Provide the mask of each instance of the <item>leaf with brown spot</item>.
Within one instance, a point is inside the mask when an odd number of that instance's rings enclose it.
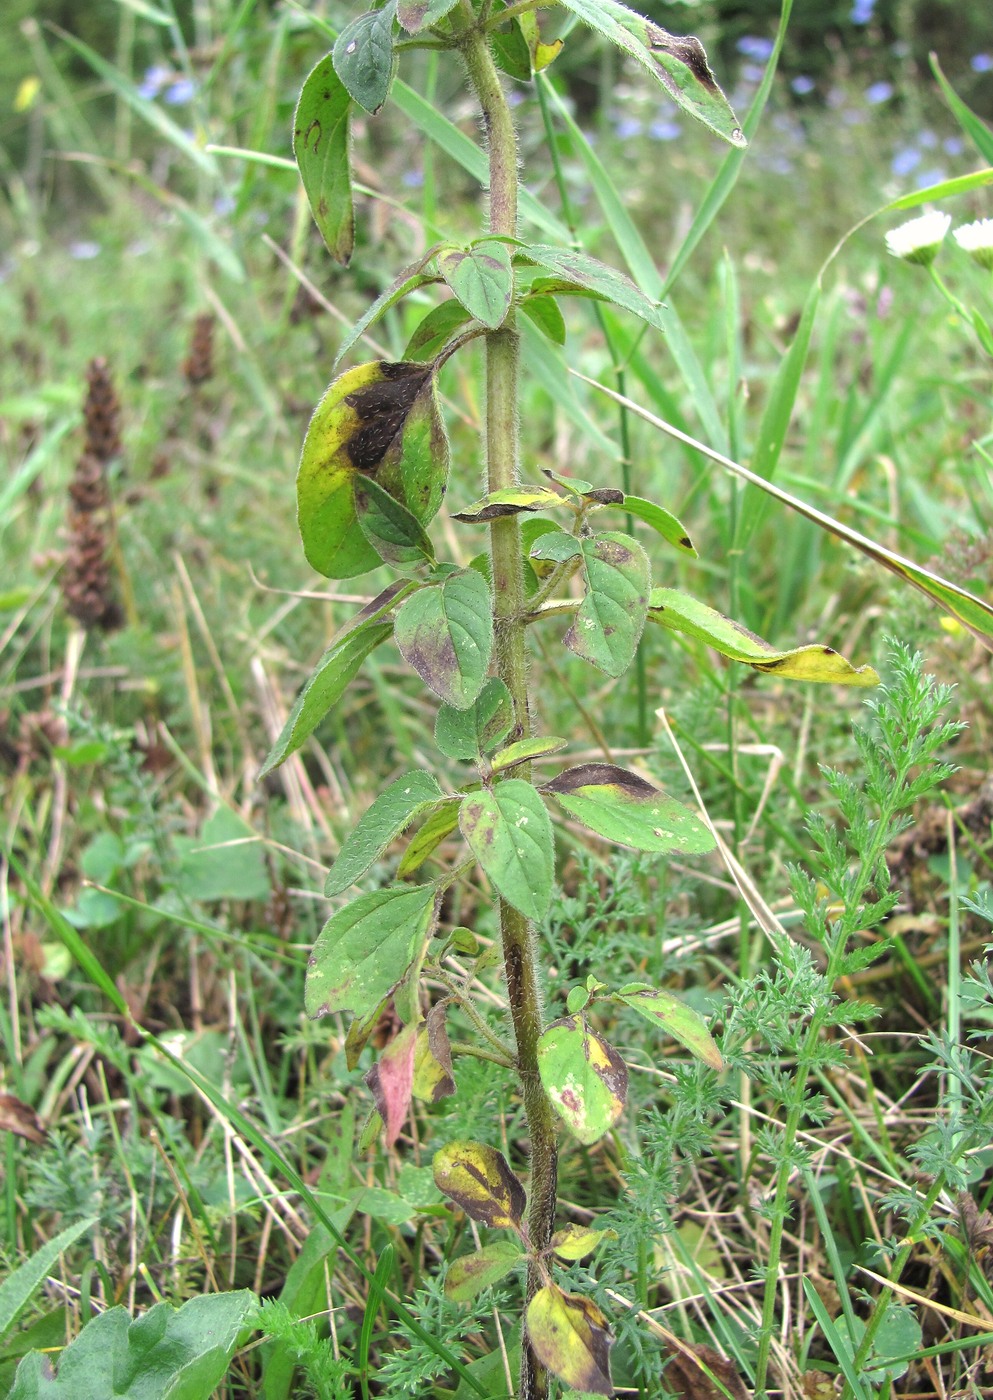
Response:
[[[373,1095],[377,1110],[384,1123],[386,1147],[393,1147],[409,1111],[413,1085],[415,1052],[418,1030],[414,1023],[403,1027],[384,1050],[376,1064],[366,1074],[365,1081]]]
[[[446,1275],[444,1289],[446,1297],[452,1302],[461,1303],[472,1301],[483,1290],[494,1285],[514,1269],[525,1258],[519,1244],[513,1240],[499,1240],[485,1246],[473,1253],[456,1259],[450,1264]]]
[[[714,837],[703,820],[677,800],[633,772],[611,764],[589,763],[567,769],[542,786],[542,791],[551,794],[568,814],[605,839],[640,850],[658,853],[698,854],[714,849]]]
[[[650,565],[644,549],[631,537],[618,532],[604,532],[581,540],[588,590],[564,639],[566,647],[610,676],[619,678],[632,662],[647,616],[650,585]]]
[[[700,1014],[670,993],[642,983],[632,983],[618,989],[616,998],[666,1032],[683,1045],[696,1057],[718,1072],[723,1069],[723,1061],[704,1019]]]
[[[333,258],[342,265],[349,262],[354,242],[354,220],[348,149],[351,100],[345,87],[335,71],[331,57],[327,55],[316,65],[304,83],[294,117],[293,150],[315,221]]]
[[[561,507],[565,502],[560,494],[546,487],[522,484],[489,493],[461,511],[454,514],[452,518],[467,523],[486,523],[494,519],[525,512],[532,512]]]
[[[485,682],[493,646],[492,600],[488,583],[474,569],[463,569],[447,575],[441,583],[421,590],[406,601],[397,612],[394,635],[402,655],[431,690],[454,708],[464,710],[473,705]]]
[[[575,1137],[586,1146],[595,1143],[611,1129],[623,1112],[627,1091],[627,1068],[618,1052],[590,1027],[583,1015],[578,1014],[554,1021],[538,1039],[538,1067],[542,1084],[554,1107]]]
[[[541,798],[530,783],[512,778],[496,784],[493,789],[467,795],[462,804],[459,819],[462,832],[472,852],[502,898],[531,920],[542,919],[548,910],[554,876],[554,837],[547,811]]]
[[[443,1001],[436,1004],[429,1010],[425,1021],[418,1030],[417,1043],[415,1048],[413,1090],[415,1096],[427,1102],[435,1103],[456,1092],[450,1044],[446,1026],[447,1002]]]
[[[493,1228],[512,1228],[520,1231],[526,1203],[525,1189],[501,1153],[492,1147],[474,1141],[454,1141],[436,1152],[433,1161],[434,1180],[439,1189],[459,1206],[470,1218]]]
[[[587,1393],[610,1396],[614,1394],[610,1374],[610,1349],[614,1341],[607,1318],[592,1300],[580,1295],[565,1292],[552,1283],[539,1289],[529,1303],[526,1312],[526,1327],[532,1349],[539,1362],[566,1384]]]

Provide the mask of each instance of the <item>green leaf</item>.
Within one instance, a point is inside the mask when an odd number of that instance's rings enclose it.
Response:
[[[551,794],[568,813],[597,834],[612,842],[655,853],[699,854],[714,849],[714,838],[706,824],[681,803],[634,773],[611,764],[589,763],[567,769],[543,786],[543,791]]]
[[[397,868],[397,878],[404,879],[419,869],[438,847],[458,826],[458,814],[462,799],[458,796],[444,800],[426,820],[408,844]]]
[[[526,739],[517,741],[493,755],[491,762],[492,771],[496,773],[504,771],[519,764],[560,751],[568,745],[569,740],[553,736],[533,736]]]
[[[526,1329],[533,1351],[539,1362],[567,1385],[589,1394],[610,1396],[614,1394],[610,1373],[609,1353],[613,1340],[606,1317],[593,1301],[583,1296],[565,1292],[552,1283],[539,1289],[528,1304],[526,1315]]]
[[[248,1289],[235,1292],[206,1294],[189,1299],[178,1311],[163,1301],[132,1321],[124,1306],[116,1306],[90,1319],[74,1341],[60,1353],[54,1379],[51,1360],[40,1352],[31,1353],[19,1365],[8,1400],[82,1400],[91,1397],[116,1400],[208,1400],[224,1379],[243,1329],[251,1323],[258,1302]]]
[[[474,569],[462,569],[448,575],[441,584],[422,589],[407,600],[398,611],[395,626],[395,638],[402,655],[430,689],[444,701],[458,709],[466,709],[473,704],[483,687],[493,647],[492,603],[489,585]]]
[[[490,37],[495,61],[500,68],[512,78],[519,82],[530,82],[532,75],[532,59],[530,49],[518,20],[511,20],[509,29],[494,31]]]
[[[563,346],[566,340],[566,326],[562,313],[554,296],[541,293],[527,296],[520,303],[520,308],[534,323],[538,328],[554,345]]]
[[[176,836],[174,842],[180,865],[178,884],[185,898],[204,900],[236,899],[245,900],[267,900],[271,894],[271,886],[261,842],[252,827],[230,808],[222,806],[205,821],[199,838]]]
[[[360,1017],[370,1014],[398,986],[422,948],[437,919],[437,896],[433,885],[412,888],[396,887],[361,895],[331,917],[322,929],[308,963],[305,990],[305,1010],[312,1019],[345,1009]]]
[[[722,1058],[702,1016],[672,994],[641,983],[631,983],[617,990],[616,998],[668,1033],[696,1057],[717,1071],[723,1070]]]
[[[61,1231],[39,1247],[31,1257],[9,1273],[0,1285],[0,1341],[4,1340],[11,1331],[23,1309],[55,1265],[61,1253],[97,1224],[96,1217],[78,1221]]]
[[[834,649],[823,645],[808,645],[784,651],[778,651],[739,624],[732,621],[698,600],[676,589],[654,589],[651,595],[649,617],[664,627],[696,637],[706,642],[721,654],[761,671],[778,675],[786,679],[862,686],[877,685],[880,678],[871,666],[854,667]]]
[[[448,1144],[435,1153],[432,1161],[436,1186],[472,1219],[491,1227],[520,1229],[526,1204],[524,1187],[501,1153],[492,1147],[473,1141],[456,1141]]]
[[[993,132],[960,98],[943,74],[936,54],[930,53],[930,65],[950,109],[958,122],[961,129],[971,140],[987,166],[993,166]]]
[[[627,309],[659,330],[664,330],[663,307],[648,297],[625,275],[589,255],[570,249],[546,245],[528,244],[520,247],[517,253],[614,305]]]
[[[445,1295],[452,1303],[463,1303],[471,1301],[482,1291],[498,1282],[515,1268],[524,1257],[519,1244],[513,1240],[501,1240],[485,1246],[473,1253],[455,1260],[449,1265],[444,1284]]]
[[[332,367],[336,370],[341,361],[372,325],[376,323],[387,311],[411,292],[423,286],[435,283],[438,279],[431,275],[423,273],[423,269],[437,249],[433,248],[403,270],[389,286],[381,293],[347,334],[339,347]],[[405,355],[404,360],[413,358]]]
[[[365,659],[393,630],[392,622],[367,622],[336,637],[326,651],[297,699],[280,735],[266,759],[259,775],[260,780],[298,750],[318,725],[339,700]]]
[[[452,518],[467,523],[485,523],[494,519],[521,513],[562,507],[564,503],[563,497],[558,493],[544,486],[523,484],[490,492],[460,512],[454,513]]]
[[[891,1303],[874,1338],[869,1357],[863,1364],[861,1376],[874,1386],[881,1386],[887,1381],[891,1382],[903,1377],[922,1346],[922,1327],[911,1309],[901,1304]],[[850,1342],[852,1362],[861,1344],[867,1325],[863,1318],[855,1317],[850,1320],[843,1317],[837,1321],[843,1342]]]
[[[623,1112],[627,1091],[627,1069],[619,1053],[591,1028],[582,1014],[574,1014],[551,1023],[538,1039],[538,1066],[542,1084],[554,1107],[575,1137],[586,1146],[595,1143],[611,1129]]]
[[[400,0],[397,9],[397,16],[401,25],[410,33],[417,33],[421,28],[435,25],[453,9],[458,0]]]
[[[376,361],[350,369],[333,381],[317,408],[306,434],[297,481],[298,520],[306,557],[313,567],[330,578],[349,578],[378,565],[380,557],[359,528],[355,492],[363,477],[374,476],[377,484],[425,525],[438,513],[448,474],[448,441],[437,404],[433,363]]]
[[[703,45],[694,37],[677,38],[615,0],[561,0],[566,7],[613,44],[629,54],[656,80],[682,109],[734,146],[745,146],[745,139],[732,110],[711,72]]]
[[[640,497],[624,494],[622,504],[627,513],[649,525],[669,543],[681,550],[696,557],[697,552],[685,528],[677,517],[657,504]]]
[[[531,784],[519,779],[509,779],[500,783],[492,790],[471,794],[464,799],[459,818],[461,830],[472,852],[500,895],[529,919],[540,920],[549,909],[554,872],[554,839],[549,817],[542,801]]]
[[[610,1229],[596,1229],[586,1226],[571,1224],[553,1233],[549,1245],[557,1257],[567,1262],[578,1261],[590,1254],[606,1239],[618,1239],[617,1231]]]
[[[500,678],[492,677],[486,681],[479,695],[470,707],[461,710],[447,704],[440,706],[435,727],[435,742],[440,751],[447,757],[466,762],[474,761],[501,742],[510,732],[514,723],[513,700],[506,685]]]
[[[510,307],[513,291],[513,273],[510,252],[506,244],[497,240],[482,240],[464,250],[452,249],[442,252],[438,259],[439,268],[446,283],[469,314],[489,329],[497,329],[505,319]]]
[[[387,99],[395,72],[396,65],[393,45],[392,28],[396,7],[395,3],[356,18],[343,29],[335,43],[332,53],[334,68],[353,100],[373,115],[379,111]]]
[[[315,221],[333,258],[341,264],[348,264],[354,246],[354,216],[348,151],[350,98],[328,55],[317,64],[304,83],[294,117],[293,150]]]
[[[615,679],[626,670],[633,660],[648,611],[650,581],[650,565],[644,549],[632,538],[622,533],[606,532],[582,539],[581,544],[586,569],[587,591],[574,620],[563,640],[566,647]]]
[[[345,840],[328,874],[324,891],[326,897],[331,898],[341,893],[360,878],[417,816],[435,807],[444,796],[437,782],[429,773],[415,771],[399,777],[374,801]]]
[[[362,476],[356,479],[354,486],[354,501],[358,524],[364,536],[384,561],[402,567],[433,563],[435,559],[434,548],[422,525],[412,513],[371,478]]]
[[[403,360],[425,360],[435,357],[441,350],[470,319],[469,315],[455,297],[442,302],[425,315],[412,334],[403,353]]]

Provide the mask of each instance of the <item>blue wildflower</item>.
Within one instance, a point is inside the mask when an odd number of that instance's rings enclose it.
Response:
[[[897,151],[891,162],[891,170],[894,175],[901,177],[908,175],[920,164],[922,157],[920,151],[913,147],[907,147]]]
[[[993,70],[993,55],[983,52],[973,56],[970,61],[970,65],[973,71],[977,73],[985,73]]]
[[[889,100],[893,95],[894,89],[892,83],[882,80],[871,84],[865,93],[865,98],[870,105],[879,105]]]
[[[747,57],[760,62],[766,62],[773,52],[774,44],[772,40],[756,36],[743,36],[737,42],[736,47],[738,52]]]
[[[814,79],[807,75],[799,75],[791,80],[790,87],[795,94],[803,96],[812,92],[815,88],[816,84]]]
[[[164,99],[168,104],[176,106],[185,105],[191,101],[195,95],[197,90],[196,85],[193,80],[183,77],[173,82],[164,94]]]
[[[648,134],[654,139],[664,141],[670,141],[678,139],[682,133],[682,128],[679,123],[668,117],[660,117],[649,125]]]

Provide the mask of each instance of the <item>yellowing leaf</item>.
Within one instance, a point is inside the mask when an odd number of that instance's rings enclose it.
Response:
[[[592,1029],[580,1013],[553,1022],[541,1035],[538,1042],[538,1066],[542,1084],[555,1109],[578,1140],[588,1145],[597,1141],[609,1131],[623,1111],[627,1090],[627,1069],[619,1053]]]
[[[435,1182],[439,1189],[451,1199],[473,1219],[494,1228],[520,1228],[526,1203],[524,1187],[502,1155],[495,1149],[481,1143],[469,1141],[457,1141],[448,1144],[435,1154],[433,1164]]]
[[[607,1319],[595,1303],[581,1295],[567,1293],[552,1284],[537,1290],[527,1307],[526,1326],[532,1349],[540,1362],[567,1385],[592,1394],[613,1395],[613,1388],[610,1376],[609,1353],[614,1340]]]

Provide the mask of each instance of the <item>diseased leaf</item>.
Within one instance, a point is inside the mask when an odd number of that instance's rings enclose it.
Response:
[[[409,510],[369,477],[361,476],[355,479],[354,499],[359,529],[383,560],[401,568],[433,563],[435,559],[433,545],[421,524]]]
[[[445,1295],[451,1302],[462,1303],[471,1301],[483,1290],[492,1286],[514,1269],[525,1258],[519,1244],[513,1240],[500,1240],[485,1246],[473,1253],[456,1259],[449,1265],[444,1284]]]
[[[534,1354],[544,1366],[566,1384],[589,1394],[610,1396],[614,1394],[610,1374],[610,1350],[614,1339],[605,1316],[593,1301],[580,1295],[565,1292],[552,1283],[539,1289],[529,1303],[526,1312],[526,1328]]]
[[[326,897],[331,898],[341,893],[362,876],[414,819],[435,807],[444,797],[435,778],[426,772],[415,771],[401,776],[377,797],[345,840],[327,876],[324,891]]]
[[[457,1141],[448,1144],[436,1153],[433,1160],[434,1179],[437,1187],[474,1220],[494,1228],[509,1228],[520,1229],[526,1204],[524,1187],[501,1153],[489,1146],[474,1141]]]
[[[468,523],[485,523],[494,519],[525,512],[531,512],[560,507],[564,504],[562,496],[546,487],[521,484],[489,493],[461,511],[453,514],[453,519]]]
[[[315,221],[333,258],[341,264],[349,263],[354,243],[354,218],[348,149],[351,100],[328,55],[317,64],[304,83],[294,117],[293,150]]]
[[[514,723],[513,701],[506,684],[498,677],[491,677],[485,683],[479,695],[471,706],[462,711],[444,703],[439,709],[435,729],[435,742],[440,751],[447,757],[466,762],[474,761],[501,742],[510,733]]]
[[[548,814],[541,799],[530,784],[518,779],[508,779],[498,784],[493,790],[474,793],[464,798],[459,818],[461,830],[472,852],[500,895],[529,919],[540,919],[547,913],[550,902],[554,871],[554,839]]]
[[[557,1257],[567,1262],[579,1261],[591,1253],[606,1239],[618,1239],[617,1231],[610,1229],[598,1229],[574,1224],[570,1224],[554,1233],[551,1238],[550,1247]]]
[[[280,735],[266,759],[259,775],[260,780],[298,750],[313,731],[338,701],[370,652],[392,633],[392,622],[366,622],[339,634],[331,643],[298,697]]]
[[[387,99],[396,67],[392,34],[396,4],[392,3],[355,18],[341,32],[333,47],[332,56],[335,70],[354,101],[373,115],[379,111]]]
[[[449,445],[435,395],[433,363],[375,361],[352,368],[333,381],[314,413],[305,439],[297,480],[298,520],[306,557],[314,568],[331,578],[349,578],[378,565],[380,556],[359,527],[355,491],[368,477],[424,525],[434,517],[441,503],[448,474]]]
[[[453,9],[458,0],[399,0],[397,16],[401,25],[410,33],[416,33],[422,28],[435,25]]]
[[[615,0],[562,0],[568,9],[615,45],[632,56],[665,90],[682,109],[734,146],[742,147],[747,143],[732,110],[711,72],[703,46],[693,37],[677,38]]]
[[[551,64],[561,51],[564,42],[560,37],[547,43],[541,40],[538,17],[534,12],[525,12],[517,17],[517,22],[528,46],[531,57],[531,66],[534,72],[541,72]]]
[[[785,679],[864,686],[877,685],[880,677],[871,666],[854,667],[834,649],[823,645],[807,645],[780,652],[739,624],[725,617],[709,606],[678,590],[659,588],[651,592],[649,618],[666,628],[700,638],[723,655],[761,671],[778,675]]]
[[[431,885],[412,888],[396,887],[361,895],[332,916],[325,925],[308,960],[305,990],[305,1010],[312,1019],[346,1009],[361,1017],[370,1014],[400,984],[412,963],[417,959],[437,920],[437,893]]]
[[[655,503],[637,496],[623,495],[621,503],[627,513],[641,520],[652,527],[668,542],[680,550],[697,557],[697,552],[684,526],[674,515]]]
[[[591,1028],[583,1015],[575,1014],[553,1022],[541,1035],[538,1042],[538,1063],[541,1082],[553,1105],[575,1137],[586,1146],[595,1143],[609,1131],[623,1112],[627,1090],[627,1069],[619,1053]]]
[[[424,1022],[418,1030],[414,1061],[413,1095],[430,1103],[435,1103],[456,1093],[451,1051],[446,1025],[447,1002],[442,1001],[431,1007]]]
[[[647,615],[650,585],[650,565],[644,549],[628,535],[608,531],[581,540],[587,579],[587,591],[573,622],[563,639],[566,647],[615,679],[626,670],[633,660]]]
[[[568,745],[569,740],[552,736],[533,736],[527,739],[518,741],[501,750],[492,756],[491,765],[493,773],[505,771],[524,762],[559,751]]]
[[[559,248],[550,245],[531,244],[520,247],[516,256],[526,257],[543,268],[617,306],[632,312],[657,329],[664,330],[663,307],[646,296],[631,279],[613,268],[586,254],[571,249]],[[570,289],[554,287],[556,291]]]
[[[384,1123],[386,1147],[391,1147],[395,1144],[409,1111],[414,1075],[414,1061],[418,1027],[412,1023],[404,1026],[390,1042],[365,1077],[365,1081],[373,1095],[377,1110]]]
[[[506,243],[491,239],[478,242],[465,249],[452,249],[441,252],[438,259],[439,270],[455,296],[472,317],[491,330],[499,327],[505,319],[510,307],[513,291],[513,272],[510,253]]]
[[[544,579],[553,573],[557,566],[575,559],[577,568],[584,557],[580,540],[573,535],[553,525],[532,543],[529,553],[529,559],[533,570],[539,579]]]
[[[592,763],[575,766],[565,770],[543,786],[571,816],[607,840],[641,850],[659,853],[699,854],[713,849],[715,841],[707,825],[685,806],[635,773],[610,764]]]
[[[458,826],[458,815],[462,798],[454,797],[445,800],[425,821],[409,842],[397,868],[397,877],[404,880],[419,869],[438,847]]]
[[[422,589],[407,600],[397,613],[394,631],[397,644],[404,658],[433,692],[456,709],[466,709],[473,704],[484,684],[493,646],[493,633],[490,590],[486,582],[474,569],[462,569],[448,575],[441,584]]]
[[[631,983],[616,991],[616,998],[665,1031],[685,1047],[696,1057],[717,1071],[723,1070],[722,1058],[702,1016],[672,994],[643,983]]]
[[[366,1015],[354,1018],[349,1025],[345,1042],[346,1064],[348,1071],[352,1072],[357,1068],[363,1051],[379,1025],[383,1014],[386,1009],[388,999],[386,997]],[[382,1126],[380,1119],[380,1126],[373,1135],[374,1140]]]

